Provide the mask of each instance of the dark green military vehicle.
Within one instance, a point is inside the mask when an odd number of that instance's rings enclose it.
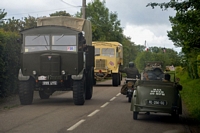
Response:
[[[138,80],[136,84],[135,83],[136,87],[133,93],[133,97],[131,103],[131,111],[133,111],[133,119],[138,119],[138,114],[140,113],[144,113],[148,114],[153,113],[166,113],[171,114],[175,119],[179,118],[179,114],[182,114],[182,107],[181,96],[179,92],[182,88],[182,87],[176,80],[174,71],[163,72],[161,68],[156,65],[151,65],[146,71],[148,79]]]
[[[21,55],[21,64],[18,77],[19,81],[19,96],[21,104],[24,105],[32,104],[34,91],[39,91],[39,95],[41,99],[47,99],[56,91],[73,91],[73,100],[75,105],[82,105],[85,103],[85,99],[91,99],[93,91],[94,69],[94,48],[92,45],[92,36],[91,25],[90,21],[84,19],[62,16],[58,17],[47,17],[38,19],[37,23],[37,27],[32,28],[21,31],[22,36]]]

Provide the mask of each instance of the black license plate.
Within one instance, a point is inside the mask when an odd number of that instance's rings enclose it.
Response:
[[[147,104],[156,105],[167,105],[167,102],[165,101],[152,100],[148,100],[147,103]]]
[[[43,80],[42,85],[57,85],[57,81],[44,81]]]

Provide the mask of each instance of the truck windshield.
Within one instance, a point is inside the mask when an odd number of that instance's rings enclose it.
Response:
[[[95,48],[95,56],[100,56],[100,48]]]
[[[49,42],[49,35],[32,35],[30,36],[25,36],[25,52],[29,52],[42,51],[48,50],[50,49]]]
[[[63,35],[52,35],[52,50],[66,51],[70,51],[75,52],[77,50],[76,47],[77,42],[76,37],[75,35],[67,35],[61,34]]]
[[[115,56],[115,49],[113,48],[102,48],[102,56],[106,56],[113,57]]]
[[[77,45],[76,35],[63,35],[65,34],[57,35],[51,35],[53,36],[47,35],[43,35],[37,34],[39,35],[29,35],[25,36],[25,52],[30,52],[43,51],[52,50],[63,51],[67,51],[76,52],[77,50]]]

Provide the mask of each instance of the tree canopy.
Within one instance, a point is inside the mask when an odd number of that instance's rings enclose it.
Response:
[[[54,13],[48,14],[51,16],[72,16],[70,14],[65,11],[57,11]]]
[[[123,29],[119,26],[121,26],[120,20],[118,20],[118,16],[116,12],[109,12],[109,10],[105,5],[105,0],[102,1],[102,2],[99,0],[95,0],[93,1],[88,3],[86,10],[86,19],[90,20],[92,23],[92,28],[93,38],[92,36],[93,41],[117,41],[121,43],[123,38]],[[80,17],[81,13],[80,14],[79,12],[75,15]]]
[[[173,41],[175,46],[183,47],[182,48],[182,50],[185,55],[184,57],[188,64],[187,69],[189,73],[192,73],[192,78],[197,78],[199,77],[197,73],[197,57],[200,53],[200,14],[200,2],[196,0],[170,0],[170,2],[164,3],[150,3],[146,6],[152,6],[150,7],[155,8],[157,6],[164,10],[169,9],[167,8],[172,8],[176,11],[176,15],[174,17],[170,17],[169,20],[170,21],[172,26],[172,30],[168,31],[168,35],[169,39]]]

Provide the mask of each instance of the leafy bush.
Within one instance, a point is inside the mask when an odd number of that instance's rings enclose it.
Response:
[[[20,36],[16,33],[12,32],[5,32],[5,31],[1,29],[0,32],[0,97],[5,97],[13,93],[17,92],[17,76],[19,68],[19,62],[20,50],[20,46],[17,42],[17,40],[19,37]]]

